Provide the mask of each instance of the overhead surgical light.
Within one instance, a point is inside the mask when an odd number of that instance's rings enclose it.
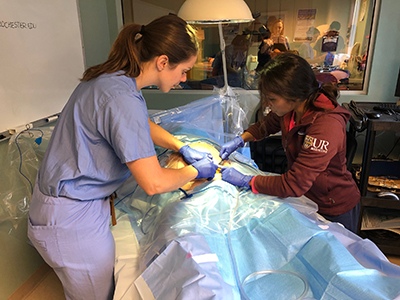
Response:
[[[181,7],[177,15],[191,24],[208,24],[231,23],[244,23],[253,21],[252,13],[246,3],[242,0],[186,0]]]
[[[223,93],[227,92],[228,83],[225,50],[225,42],[223,38],[222,24],[233,23],[245,23],[254,21],[250,10],[246,3],[242,0],[186,0],[181,7],[177,15],[190,24],[218,24],[223,67],[224,81]]]

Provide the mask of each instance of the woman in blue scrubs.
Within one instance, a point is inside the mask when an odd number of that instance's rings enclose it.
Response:
[[[169,15],[157,19],[145,26],[131,24],[124,27],[113,45],[106,62],[86,70],[81,81],[65,106],[56,125],[38,173],[29,213],[28,237],[47,263],[52,267],[62,282],[67,299],[113,299],[114,281],[113,273],[115,254],[114,240],[109,228],[110,216],[109,197],[131,174],[145,192],[150,195],[172,191],[193,179],[213,177],[218,167],[212,161],[210,155],[192,149],[149,120],[145,100],[139,90],[153,84],[165,93],[186,79],[186,74],[193,66],[196,60],[198,48],[195,32],[185,21],[174,15]],[[157,159],[153,144],[169,149],[179,151],[190,165],[178,170],[162,168]]]

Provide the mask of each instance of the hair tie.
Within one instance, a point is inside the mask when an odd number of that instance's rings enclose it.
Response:
[[[139,33],[142,35],[144,35],[145,31],[145,25],[142,25]]]
[[[319,83],[318,87],[319,91],[322,91],[323,89],[323,84],[321,83]]]

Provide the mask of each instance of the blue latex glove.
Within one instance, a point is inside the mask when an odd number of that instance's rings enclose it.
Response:
[[[206,178],[209,180],[213,179],[219,166],[213,163],[213,160],[208,157],[206,157],[202,159],[193,163],[192,165],[198,172],[196,179]]]
[[[181,153],[188,164],[193,164],[193,163],[202,159],[206,157],[210,157],[208,158],[212,159],[212,157],[211,153],[201,152],[196,150],[192,148],[188,145],[184,145],[186,146],[182,146],[179,150],[179,153]]]
[[[219,156],[220,156],[222,160],[226,160],[232,152],[233,152],[240,147],[243,147],[244,145],[244,141],[242,137],[240,136],[236,136],[234,139],[222,145],[221,150]]]
[[[241,173],[235,169],[231,167],[226,167],[228,168],[222,168],[221,172],[222,176],[222,180],[223,180],[239,187],[249,187],[249,183],[251,180],[253,176],[251,175],[245,175]]]

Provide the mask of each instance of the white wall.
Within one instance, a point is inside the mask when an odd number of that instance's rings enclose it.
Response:
[[[134,21],[135,23],[145,25],[149,23],[156,18],[171,13],[177,13],[176,11],[151,4],[138,0],[132,0],[133,2],[133,11]]]
[[[0,223],[0,279],[0,299],[6,299],[38,268],[44,263],[42,259],[34,247],[29,244],[26,234],[27,224],[27,218],[18,224],[11,224],[9,221]],[[119,5],[119,0],[78,0],[80,11],[83,35],[84,52],[86,60],[87,67],[101,63],[107,58],[110,48],[118,33],[119,28],[122,23]],[[8,140],[0,141],[0,161],[5,157],[7,152]],[[0,173],[0,180],[9,175]],[[0,196],[4,196],[2,188],[0,185]]]
[[[111,47],[122,25],[120,0],[78,0],[80,12],[84,49],[86,61],[86,68],[104,62],[107,58]]]

